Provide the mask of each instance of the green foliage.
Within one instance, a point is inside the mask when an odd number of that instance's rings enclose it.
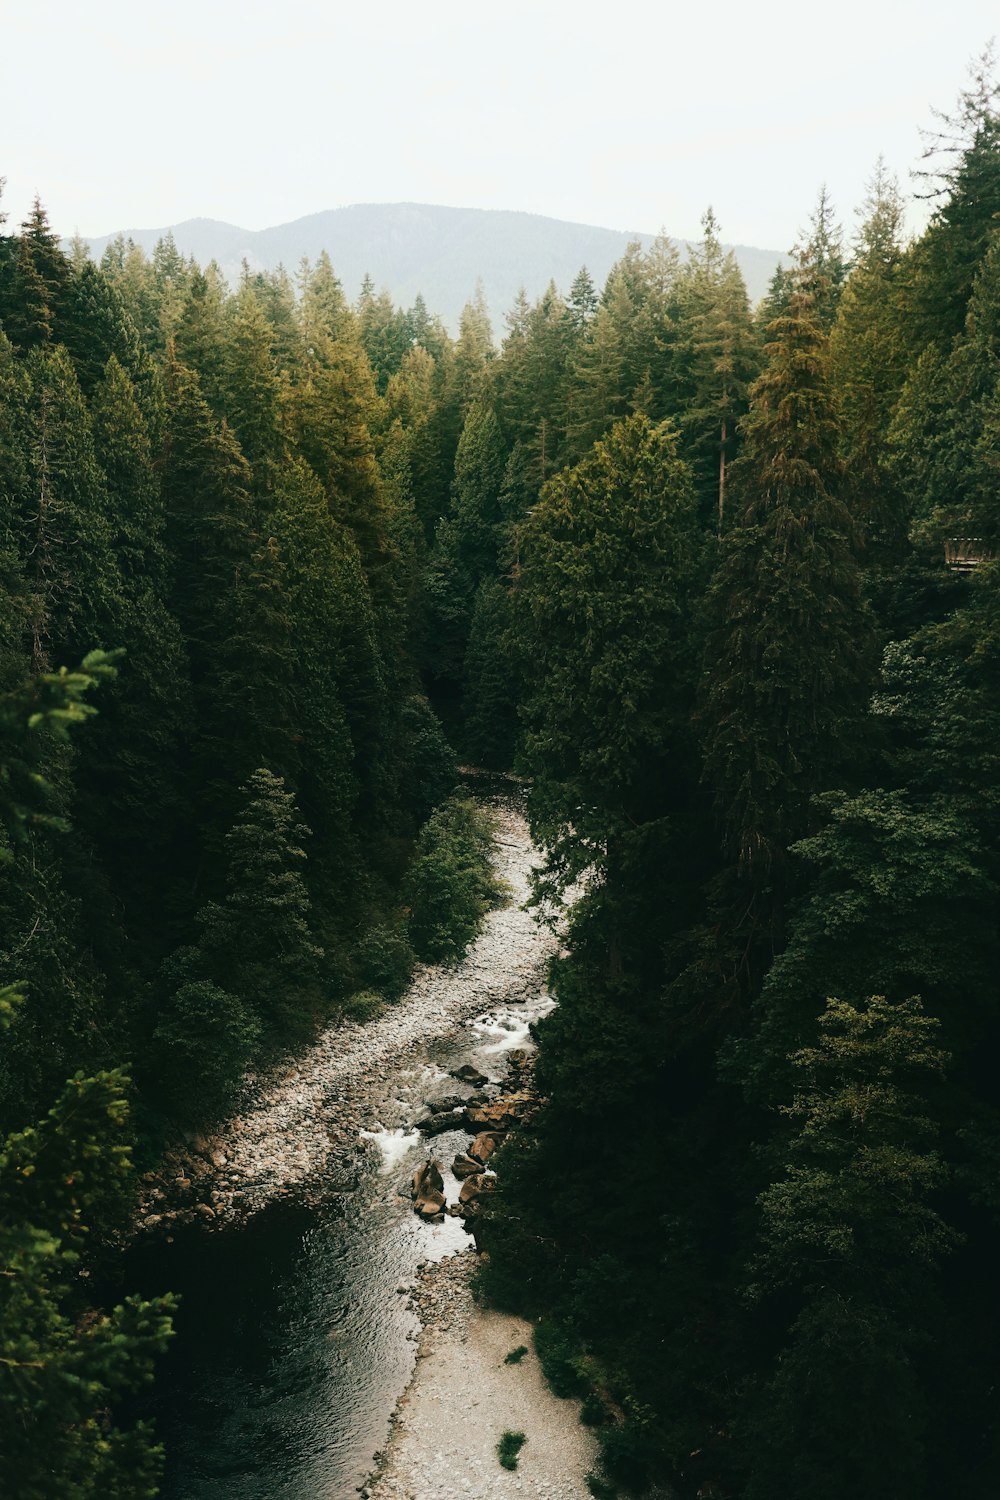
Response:
[[[415,960],[414,954],[404,931],[397,926],[381,923],[370,927],[356,945],[352,955],[354,971],[365,990],[374,990],[390,1002],[398,1000],[405,992],[409,984]]]
[[[146,1302],[133,1296],[109,1312],[88,1312],[78,1274],[90,1240],[106,1236],[127,1213],[130,1166],[126,1129],[126,1078],[118,1072],[90,1077],[74,1076],[47,1117],[37,1125],[7,1137],[0,1147],[0,1404],[4,1441],[0,1448],[0,1479],[5,1493],[40,1500],[56,1491],[70,1500],[93,1500],[106,1495],[155,1496],[163,1457],[146,1425],[120,1426],[108,1413],[152,1378],[153,1359],[165,1349],[175,1303],[169,1296]]]
[[[585,1478],[589,1494],[596,1500],[615,1500],[618,1493],[617,1489],[605,1479],[593,1472],[588,1472]]]
[[[769,365],[754,387],[743,452],[733,469],[737,522],[726,534],[711,593],[712,628],[708,639],[702,716],[705,732],[705,773],[740,868],[763,879],[806,826],[809,798],[861,753],[864,708],[874,677],[873,638],[852,546],[853,523],[839,495],[842,468],[836,453],[836,424],[828,387],[826,341],[810,296],[799,292],[770,330]]]
[[[666,815],[689,749],[687,719],[694,676],[690,613],[702,562],[689,469],[678,457],[676,435],[637,415],[615,427],[582,463],[549,481],[522,534],[522,573],[516,605],[523,634],[522,654],[530,672],[525,705],[524,760],[533,780],[530,808],[534,830],[548,849],[548,868],[556,884],[568,884],[590,866],[603,867],[615,849],[641,839],[645,826]]]
[[[505,1430],[497,1445],[497,1454],[500,1464],[504,1469],[512,1471],[517,1469],[520,1451],[527,1440],[525,1433]]]
[[[62,667],[57,671],[34,675],[19,689],[0,697],[0,820],[9,839],[16,844],[26,838],[30,828],[46,827],[64,831],[66,822],[44,808],[50,791],[40,768],[47,744],[46,733],[65,738],[70,729],[97,712],[86,700],[86,694],[96,686],[115,678],[120,652],[91,651],[75,672]],[[10,849],[0,846],[0,863],[11,860]]]
[[[603,1426],[609,1419],[609,1414],[607,1406],[599,1394],[594,1391],[589,1391],[581,1403],[580,1420],[583,1425],[590,1427],[596,1427]]]
[[[561,1398],[584,1397],[589,1391],[589,1382],[582,1360],[582,1348],[578,1336],[570,1325],[549,1318],[538,1322],[534,1330],[535,1349],[545,1378],[555,1395]]]
[[[415,856],[404,883],[404,896],[410,908],[410,936],[415,953],[425,963],[457,962],[478,932],[488,911],[501,902],[505,893],[492,868],[492,830],[490,818],[471,801],[454,795],[436,810],[420,832]]]
[[[205,1121],[222,1117],[235,1100],[243,1075],[256,1051],[261,1029],[258,1019],[245,1002],[210,981],[193,979],[180,983],[164,997],[152,1035],[152,1060],[156,1066],[154,1087],[169,1110],[181,1119]],[[183,957],[173,959],[171,967],[179,977],[189,968],[197,972],[196,962]]]
[[[504,1364],[519,1364],[529,1352],[528,1346],[524,1345],[520,1345],[508,1352],[504,1360]]]
[[[302,844],[310,831],[299,821],[294,796],[273,773],[261,767],[241,789],[243,807],[226,839],[227,867],[225,900],[208,904],[199,914],[198,958],[210,975],[223,979],[263,1026],[279,1034],[282,1028],[304,1033],[319,1009],[322,951],[312,939],[310,901],[301,866],[307,857]]]
[[[396,756],[400,783],[399,797],[418,827],[425,823],[437,805],[445,800],[454,787],[457,779],[456,757],[445,736],[439,720],[425,697],[413,695],[404,700],[400,711],[398,745]]]
[[[379,1019],[386,1012],[386,1001],[382,995],[373,991],[360,991],[348,997],[343,1006],[343,1013],[346,1019],[363,1024]]]

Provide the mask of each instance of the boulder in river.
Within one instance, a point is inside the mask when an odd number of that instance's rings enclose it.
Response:
[[[478,1134],[468,1150],[468,1156],[478,1162],[477,1171],[488,1161],[495,1151],[500,1143],[497,1134],[484,1132]]]
[[[439,1114],[448,1111],[464,1108],[467,1102],[466,1098],[460,1095],[453,1094],[451,1095],[444,1095],[438,1098],[430,1097],[424,1100],[426,1107],[434,1114]]]
[[[472,1154],[459,1153],[455,1158],[452,1168],[453,1174],[460,1180],[482,1172],[483,1161],[474,1159]]]
[[[412,1180],[411,1195],[414,1199],[418,1200],[432,1192],[442,1193],[444,1184],[439,1163],[433,1159],[429,1159],[414,1171]]]
[[[476,1087],[480,1087],[490,1081],[488,1077],[473,1065],[468,1063],[451,1071],[451,1076],[460,1081]]]
[[[460,1112],[453,1110],[448,1110],[441,1112],[435,1113],[417,1122],[417,1127],[425,1136],[435,1136],[446,1131],[460,1128],[462,1124],[462,1116]]]
[[[466,1204],[488,1192],[495,1190],[496,1184],[496,1177],[492,1174],[480,1173],[465,1179],[459,1194],[459,1200],[460,1204]]]
[[[434,1192],[419,1200],[415,1203],[415,1210],[422,1219],[435,1219],[445,1212],[446,1202],[444,1194],[439,1192]]]

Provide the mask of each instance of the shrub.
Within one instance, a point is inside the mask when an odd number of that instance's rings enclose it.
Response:
[[[344,1009],[345,1018],[361,1023],[366,1023],[376,1019],[384,1013],[386,1008],[386,1003],[381,995],[373,991],[359,991],[354,994],[345,1002]]]
[[[601,1426],[608,1420],[608,1413],[602,1398],[592,1391],[585,1396],[581,1406],[580,1415],[580,1422],[586,1426]]]
[[[526,1441],[525,1433],[506,1430],[502,1435],[497,1445],[497,1453],[499,1461],[502,1467],[508,1470],[515,1470],[518,1465],[518,1460],[520,1451]]]
[[[398,927],[378,922],[368,930],[356,945],[353,956],[355,973],[363,989],[377,991],[388,1001],[396,1001],[403,995],[409,983],[415,960],[415,955],[404,931]]]
[[[652,1482],[661,1466],[661,1456],[657,1451],[653,1435],[647,1423],[643,1421],[629,1420],[622,1423],[611,1424],[602,1431],[600,1442],[602,1468],[629,1491],[642,1491]]]
[[[504,1364],[519,1364],[529,1351],[527,1346],[520,1345],[509,1352],[505,1357]]]
[[[586,1396],[589,1391],[589,1382],[582,1366],[580,1344],[567,1326],[553,1320],[544,1320],[536,1326],[534,1337],[536,1350],[545,1378],[555,1394],[563,1398]]]
[[[220,1116],[230,1104],[259,1041],[260,1026],[250,1009],[240,999],[207,980],[188,980],[166,998],[154,1031],[152,1052],[159,1072],[157,1086],[171,1110],[187,1121],[202,1121]]]
[[[480,929],[487,910],[501,902],[506,889],[494,872],[492,862],[492,829],[490,817],[473,802],[455,795],[440,805],[424,826],[418,840],[417,851],[404,885],[404,896],[411,909],[410,936],[418,956],[426,962],[456,962]]]
[[[589,1493],[596,1500],[616,1500],[618,1492],[614,1486],[591,1471],[586,1476],[585,1480]]]

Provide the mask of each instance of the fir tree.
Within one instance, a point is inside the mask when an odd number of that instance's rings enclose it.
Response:
[[[734,527],[726,533],[711,593],[713,625],[706,652],[706,682],[702,714],[705,738],[705,770],[730,846],[741,868],[763,880],[781,864],[787,846],[808,829],[809,797],[861,753],[865,705],[873,680],[872,636],[853,547],[854,525],[840,497],[842,471],[836,448],[837,431],[828,388],[826,341],[807,293],[796,294],[785,317],[773,324],[768,366],[753,388],[742,455],[733,467]]]

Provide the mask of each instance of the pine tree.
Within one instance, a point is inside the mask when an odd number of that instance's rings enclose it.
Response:
[[[179,627],[166,602],[169,584],[162,499],[147,433],[131,381],[113,354],[92,403],[95,452],[106,482],[106,512],[122,590],[112,638],[126,643],[126,662],[113,689],[106,695],[100,720],[83,747],[78,775],[81,826],[100,848],[111,869],[113,886],[132,914],[147,904],[147,928],[161,925],[163,882],[170,872],[170,855],[183,814],[182,751],[192,713],[187,656]]]
[[[947,1056],[936,1043],[937,1023],[914,997],[892,1003],[878,996],[855,1005],[832,998],[819,1017],[819,1042],[792,1057],[801,1084],[785,1113],[797,1128],[787,1144],[787,1168],[761,1196],[761,1249],[756,1261],[757,1296],[780,1288],[797,1310],[771,1376],[757,1395],[746,1425],[751,1473],[746,1495],[763,1500],[784,1485],[822,1500],[849,1493],[874,1500],[884,1489],[884,1454],[892,1453],[893,1491],[904,1498],[924,1495],[923,1437],[927,1420],[913,1366],[917,1329],[933,1285],[930,1273],[957,1240],[933,1204],[944,1177],[926,1101],[927,1079],[942,1071]]]
[[[570,881],[592,864],[602,869],[649,836],[649,827],[668,815],[688,749],[685,723],[693,681],[689,613],[701,562],[689,469],[677,456],[677,436],[637,415],[617,425],[581,464],[550,479],[522,532],[517,611],[523,630],[523,654],[531,671],[526,700],[525,759],[534,780],[530,805],[535,833],[543,842],[556,883]]]
[[[163,500],[168,521],[167,542],[175,564],[170,606],[181,627],[191,664],[197,734],[192,750],[192,794],[201,805],[209,840],[219,839],[233,817],[235,790],[263,759],[290,772],[297,766],[289,691],[293,653],[288,620],[284,607],[281,557],[260,498],[253,492],[249,468],[230,430],[217,424],[203,399],[195,376],[174,360],[167,364],[168,422],[162,470]]]
[[[62,311],[69,277],[69,264],[59,247],[58,238],[52,230],[46,212],[36,196],[29,216],[22,225],[11,252],[0,265],[0,317],[8,337],[24,352],[52,341],[57,322]]]
[[[841,429],[841,452],[846,464],[854,514],[863,528],[869,561],[888,561],[900,558],[905,538],[906,505],[886,468],[885,435],[905,379],[907,352],[902,330],[901,237],[903,207],[897,186],[880,159],[868,190],[851,273],[843,292],[830,341],[831,378]]]
[[[690,389],[681,414],[685,455],[694,467],[705,513],[717,513],[719,534],[724,529],[726,471],[736,451],[737,424],[746,409],[747,389],[759,365],[745,286],[733,253],[723,254],[715,218],[710,208],[703,219],[705,234],[701,248],[690,257],[683,274],[684,306],[679,343],[687,347],[681,355]]]
[[[206,905],[199,914],[198,959],[210,976],[225,984],[275,1038],[301,1037],[319,1013],[322,991],[321,965],[323,952],[312,939],[310,899],[301,867],[306,857],[302,844],[310,831],[300,822],[294,796],[273,773],[261,767],[241,789],[242,809],[225,840],[227,866],[223,901]]]
[[[1000,206],[1000,85],[996,82],[993,51],[990,47],[971,66],[968,86],[961,92],[953,114],[937,114],[940,128],[926,133],[925,159],[930,163],[924,174],[928,198],[940,200],[927,230],[914,247],[906,270],[913,287],[907,323],[915,353],[930,341],[944,345],[962,329],[976,273],[993,237]]]
[[[104,481],[96,460],[89,415],[69,357],[63,348],[48,350],[34,349],[25,364],[31,391],[29,415],[30,491],[28,509],[21,522],[24,568],[31,596],[31,652],[33,668],[42,669],[59,659],[77,659],[99,642],[110,647],[123,644],[108,633],[120,625],[121,579],[115,562]]]
[[[762,881],[781,866],[787,846],[809,829],[809,798],[861,754],[865,704],[873,682],[873,639],[854,552],[854,526],[840,496],[842,473],[827,377],[827,343],[808,294],[797,293],[786,316],[772,324],[768,366],[752,389],[742,454],[732,469],[735,525],[725,535],[710,600],[713,623],[705,655],[706,677],[702,713],[705,741],[705,771],[729,845],[741,869]]]

